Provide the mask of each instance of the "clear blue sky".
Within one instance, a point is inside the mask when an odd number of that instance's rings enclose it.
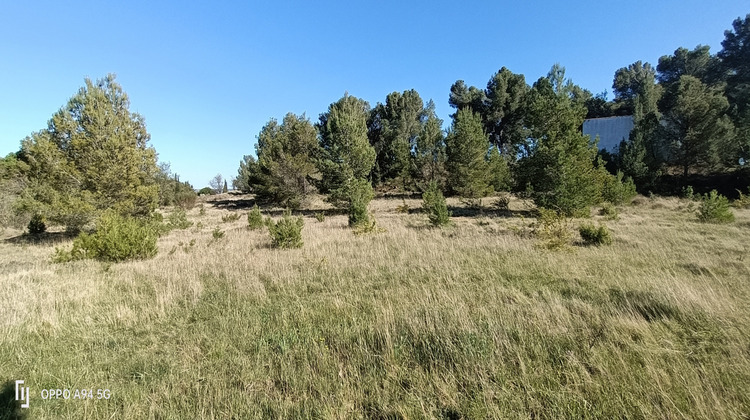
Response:
[[[59,1],[5,1],[0,7],[0,154],[16,151],[22,138],[46,126],[48,119],[82,86],[84,77],[98,78],[112,72],[131,98],[131,111],[142,113],[161,161],[171,162],[173,170],[197,187],[205,186],[216,172],[231,180],[243,155],[253,153],[256,135],[271,116],[280,119],[288,112],[305,113],[313,120],[346,91],[375,105],[391,92],[415,88],[424,100],[434,99],[439,116],[447,121],[452,111],[447,103],[450,85],[460,78],[481,88],[502,65],[525,76],[529,84],[545,74],[556,61],[566,67],[568,78],[593,92],[610,91],[614,71],[640,59],[656,65],[657,59],[681,46],[709,45],[713,53],[720,51],[723,34],[733,20],[750,12],[750,3],[743,1],[534,1],[465,1],[291,2],[284,4],[246,1],[178,2],[157,1],[91,2]]]

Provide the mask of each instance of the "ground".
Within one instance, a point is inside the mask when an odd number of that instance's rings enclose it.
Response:
[[[531,232],[533,206],[514,197],[508,211],[493,210],[493,199],[485,200],[482,212],[450,198],[454,227],[429,228],[418,199],[378,198],[370,206],[382,231],[354,236],[345,215],[329,211],[321,223],[314,215],[328,207],[318,198],[304,210],[303,249],[273,250],[267,230],[246,230],[249,197],[221,195],[187,212],[194,225],[159,238],[159,254],[151,260],[111,264],[88,261],[54,264],[49,261],[56,247],[70,247],[70,239],[53,233],[35,242],[6,229],[0,249],[0,419],[26,414],[30,418],[501,418],[748,418],[750,411],[750,210],[734,210],[737,220],[728,226],[698,223],[694,203],[677,199],[637,197],[633,204],[619,208],[619,220],[608,220],[593,209],[590,222],[608,225],[615,239],[611,246],[587,247],[574,244],[563,250],[546,250]],[[42,399],[42,389],[93,389],[93,399]],[[13,402],[17,378],[31,389],[30,407],[22,410]],[[96,399],[98,389],[109,389],[110,399]],[[265,209],[265,213],[278,219],[282,209]],[[238,220],[221,220],[230,214],[241,214]],[[571,220],[571,232],[583,221]],[[226,234],[215,240],[216,227]],[[396,211],[405,203],[409,213]]]

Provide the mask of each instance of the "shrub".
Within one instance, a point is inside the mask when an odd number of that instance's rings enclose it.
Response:
[[[256,204],[248,214],[247,218],[248,220],[248,228],[252,230],[260,229],[264,226],[264,222],[263,217],[259,208]]]
[[[304,221],[302,217],[291,217],[291,211],[287,210],[283,216],[282,219],[275,223],[271,221],[268,225],[269,232],[272,242],[274,248],[299,248],[303,246],[301,231],[302,231],[304,225]]]
[[[213,241],[214,240],[218,240],[224,237],[224,232],[222,231],[217,227],[212,232]]]
[[[176,192],[174,199],[174,204],[186,210],[192,209],[194,207],[197,200],[197,196],[195,192],[191,189],[187,190],[188,189]]]
[[[114,212],[105,212],[97,222],[96,231],[92,234],[82,233],[74,240],[72,249],[69,253],[58,248],[53,259],[56,263],[89,258],[107,262],[117,262],[129,260],[146,259],[155,256],[157,252],[156,242],[159,235],[159,227],[152,219],[138,219],[119,215]]]
[[[192,226],[194,222],[190,222],[187,218],[185,210],[181,208],[176,209],[169,215],[167,223],[171,229],[186,229]]]
[[[315,217],[318,222],[324,222],[326,217],[325,214],[325,212],[317,212],[316,214],[315,212]]]
[[[201,204],[199,207],[199,214],[200,216],[204,216],[206,213],[205,207],[204,204]]]
[[[237,221],[240,217],[240,214],[238,213],[229,213],[231,214],[223,215],[222,218],[222,222],[226,223],[229,222]]]
[[[540,240],[540,245],[545,248],[553,250],[558,249],[562,249],[566,247],[570,244],[572,235],[569,226],[569,220],[565,215],[565,213],[543,208],[540,208],[534,232]]]
[[[367,209],[369,202],[374,198],[373,190],[371,185],[367,180],[361,179],[356,179],[350,181],[346,191],[349,208],[348,223],[350,227],[358,227],[371,224],[370,217]]]
[[[692,200],[696,198],[696,195],[692,186],[688,185],[682,189],[682,197],[689,200]],[[700,198],[700,195],[698,195],[698,198]]]
[[[728,223],[734,221],[734,215],[730,209],[728,199],[722,195],[718,194],[716,190],[712,190],[709,194],[706,194],[703,198],[699,209],[699,213],[698,217],[701,222],[710,223]]]
[[[214,194],[214,190],[212,188],[208,187],[203,187],[205,188],[200,189],[197,194],[199,196],[208,195],[212,195]]]
[[[579,233],[585,245],[608,245],[612,243],[612,238],[610,232],[606,226],[602,226],[596,227],[592,224],[584,224],[579,227]]]
[[[498,200],[495,203],[495,207],[500,210],[504,211],[509,209],[510,199],[510,195],[506,193],[502,193],[498,196]]]
[[[750,208],[750,195],[745,195],[739,190],[737,190],[738,194],[739,194],[739,198],[733,202],[734,207],[739,208]],[[750,187],[748,187],[748,194],[750,194]]]
[[[611,220],[616,220],[619,218],[617,209],[613,204],[609,203],[605,203],[599,211],[599,215],[604,216],[608,219]]]
[[[448,211],[445,199],[441,191],[435,182],[431,182],[422,197],[423,201],[422,207],[427,212],[429,221],[434,226],[444,226],[450,223],[451,212]]]
[[[608,175],[603,178],[602,187],[602,200],[609,202],[615,205],[619,205],[631,201],[637,194],[636,187],[631,177],[624,178],[623,172],[618,171],[616,176]]]
[[[31,219],[28,224],[28,232],[31,234],[40,234],[46,232],[46,227],[45,218],[41,215],[37,213]]]

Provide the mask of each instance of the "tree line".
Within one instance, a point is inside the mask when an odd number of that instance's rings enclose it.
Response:
[[[656,67],[639,61],[616,71],[613,83],[614,99],[608,101],[606,93],[595,95],[566,78],[565,68],[555,64],[548,74],[529,85],[524,76],[504,67],[491,76],[485,88],[470,86],[460,79],[450,87],[449,103],[455,110],[446,131],[432,101],[425,102],[415,90],[392,93],[372,108],[366,101],[346,93],[313,122],[304,115],[287,114],[280,122],[272,118],[258,133],[255,155],[245,155],[233,183],[236,189],[257,194],[258,199],[296,209],[314,192],[326,194],[331,202],[350,209],[350,223],[357,224],[368,218],[362,207],[373,196],[373,189],[422,192],[429,188],[474,200],[499,191],[512,191],[533,199],[536,204],[567,214],[578,214],[599,201],[618,201],[632,193],[636,184],[642,192],[657,191],[664,186],[685,185],[693,176],[718,174],[747,179],[747,170],[741,170],[750,156],[750,17],[735,20],[716,56],[700,44],[692,50],[682,48],[660,58]],[[77,231],[108,208],[126,217],[149,217],[157,206],[190,205],[195,199],[195,189],[157,161],[143,117],[129,111],[129,99],[111,75],[95,82],[87,79],[78,93],[48,121],[47,127],[23,139],[20,149],[0,161],[0,223],[37,216]],[[584,118],[633,115],[634,129],[615,154],[600,152],[595,141],[580,132]],[[212,190],[227,190],[226,182],[216,177]]]

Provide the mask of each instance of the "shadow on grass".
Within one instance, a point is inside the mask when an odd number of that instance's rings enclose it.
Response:
[[[21,419],[27,418],[25,413],[20,406],[22,401],[16,401],[15,396],[15,382],[10,380],[6,381],[0,389],[0,420]]]
[[[478,208],[476,207],[466,207],[448,206],[448,210],[451,212],[453,217],[476,217],[480,216],[509,218],[520,217],[532,218],[536,216],[534,209],[524,210],[516,210],[500,209],[489,207]]]
[[[61,242],[75,238],[76,234],[65,232],[43,232],[45,233],[34,234],[24,233],[20,235],[3,240],[6,243],[20,245],[27,245],[32,244],[36,245],[43,244],[51,244]]]

